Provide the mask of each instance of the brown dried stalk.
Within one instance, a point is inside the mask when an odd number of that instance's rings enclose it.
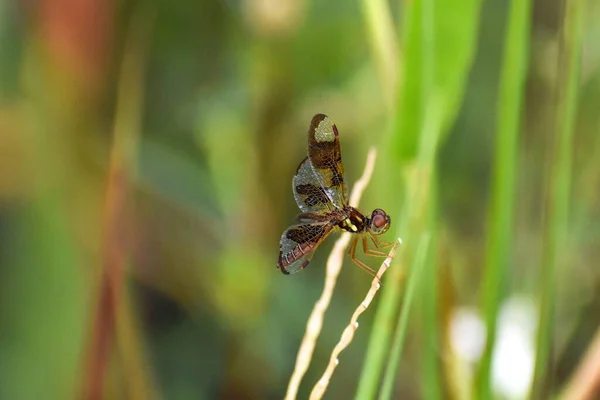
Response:
[[[131,190],[131,183],[135,168],[140,128],[140,107],[143,91],[144,57],[151,19],[146,19],[146,14],[141,14],[134,22],[128,36],[118,84],[117,111],[108,174],[108,182],[105,203],[103,227],[103,243],[98,297],[89,334],[90,335],[83,373],[80,398],[88,400],[103,399],[106,377],[115,333],[124,329],[116,325],[131,321],[124,293],[125,272],[131,236],[128,228],[130,221],[129,199]],[[135,364],[127,369],[129,387],[137,389],[134,394],[130,389],[129,398],[148,398],[146,381],[139,379],[140,362],[130,361],[134,358],[124,351],[123,357],[126,364]],[[133,352],[129,347],[129,353]]]
[[[565,400],[591,400],[600,395],[600,328],[596,333],[595,337],[586,354],[583,360],[575,372],[562,397]]]
[[[324,314],[329,305],[342,264],[344,257],[345,250],[349,243],[351,234],[346,232],[337,240],[333,248],[327,261],[325,283],[321,296],[315,305],[307,323],[306,331],[299,349],[294,370],[290,379],[285,399],[292,400],[296,398],[301,381],[309,366],[316,343],[322,327]],[[365,169],[362,176],[356,183],[352,191],[349,201],[350,205],[357,206],[364,190],[370,180],[374,167],[376,156],[376,150],[372,147],[368,153]]]
[[[367,309],[381,285],[380,280],[382,276],[390,265],[395,255],[396,245],[394,245],[388,256],[382,264],[376,276],[373,280],[370,289],[365,298],[352,315],[349,325],[344,330],[340,340],[334,348],[330,357],[329,363],[324,373],[313,389],[310,396],[310,400],[317,400],[321,399],[325,392],[332,375],[336,367],[339,363],[339,354],[350,344],[359,325],[357,321],[359,316]],[[402,243],[401,239],[397,239],[399,243]]]

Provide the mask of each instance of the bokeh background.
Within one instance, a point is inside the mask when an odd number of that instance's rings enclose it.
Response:
[[[404,238],[404,243],[372,307],[363,316],[354,341],[343,354],[325,398],[374,398],[383,377],[389,388],[381,398],[543,398],[566,393],[592,393],[599,366],[591,362],[592,379],[575,380],[598,333],[600,313],[600,2],[576,0],[349,1],[289,0],[207,0],[154,1],[1,0],[0,5],[0,399],[283,399],[309,313],[322,290],[326,258],[334,239],[328,239],[304,272],[286,277],[275,268],[280,236],[298,212],[290,189],[294,170],[306,153],[306,131],[314,113],[327,113],[338,126],[349,187],[363,171],[368,147],[379,150],[375,173],[359,207],[366,213],[379,206],[389,211],[393,225],[385,239]],[[329,354],[370,285],[370,277],[347,260],[298,398],[305,398],[325,368]]]

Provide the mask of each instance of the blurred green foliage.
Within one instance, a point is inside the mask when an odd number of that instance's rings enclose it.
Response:
[[[596,106],[600,97],[600,46],[597,42],[600,7],[591,1],[576,23],[581,36],[565,35],[565,5],[557,0],[526,2],[531,11],[514,18],[511,2],[466,0],[454,4],[440,0],[382,1],[227,0],[122,2],[60,0],[25,2],[0,1],[0,399],[80,398],[86,389],[102,387],[103,398],[226,399],[283,398],[309,313],[322,288],[325,261],[333,239],[326,240],[305,272],[286,277],[275,268],[280,235],[298,213],[290,188],[293,172],[306,153],[306,132],[312,115],[326,112],[338,126],[349,186],[360,176],[369,145],[378,147],[378,165],[360,208],[367,213],[377,206],[388,210],[394,225],[385,239],[401,236],[405,241],[372,306],[364,315],[352,345],[343,353],[326,398],[472,398],[505,396],[494,380],[490,341],[483,366],[461,362],[451,339],[455,311],[470,306],[489,327],[495,327],[506,300],[517,296],[529,299],[542,314],[542,329],[532,339],[538,348],[536,395],[551,396],[565,389],[600,325],[600,120]],[[369,277],[348,261],[340,279],[299,398],[305,398],[323,371],[332,348],[371,283]],[[586,7],[583,0],[565,0],[567,6]],[[564,52],[566,36],[572,49]]]

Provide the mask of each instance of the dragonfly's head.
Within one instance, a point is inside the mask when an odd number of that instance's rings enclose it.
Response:
[[[368,226],[369,231],[376,235],[380,235],[386,232],[389,228],[391,221],[390,217],[386,213],[383,209],[375,209],[372,213]]]

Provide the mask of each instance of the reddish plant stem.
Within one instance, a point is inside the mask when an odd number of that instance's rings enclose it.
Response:
[[[127,243],[125,231],[127,189],[128,185],[122,167],[113,154],[113,160],[111,164],[106,202],[104,230],[104,247],[102,265],[102,272],[95,315],[92,328],[88,362],[82,397],[91,400],[102,399],[106,372],[111,346],[115,331],[116,314],[122,290]]]

